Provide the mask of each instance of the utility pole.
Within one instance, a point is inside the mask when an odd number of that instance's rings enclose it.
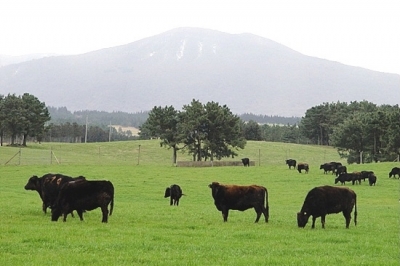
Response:
[[[109,129],[109,143],[111,141],[111,137],[112,129],[111,122],[110,120]]]
[[[88,117],[86,114],[86,119],[85,134],[85,143],[87,143],[87,139],[88,127]]]

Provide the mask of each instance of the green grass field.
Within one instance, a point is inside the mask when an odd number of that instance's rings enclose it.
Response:
[[[400,265],[400,194],[399,179],[388,179],[388,171],[400,163],[378,163],[359,165],[348,165],[348,171],[373,170],[378,178],[376,187],[370,187],[366,181],[359,185],[349,185],[357,194],[358,223],[355,227],[353,218],[349,229],[345,229],[345,221],[342,214],[327,215],[325,229],[321,228],[320,218],[316,223],[316,228],[312,230],[310,221],[304,229],[297,227],[296,214],[300,209],[308,191],[314,187],[327,184],[334,185],[334,176],[325,174],[318,168],[322,162],[341,161],[334,148],[291,144],[260,142],[249,142],[236,160],[246,156],[256,162],[256,167],[241,167],[185,168],[172,166],[171,157],[172,151],[160,147],[157,140],[147,141],[117,142],[100,144],[31,144],[26,148],[0,147],[0,177],[1,191],[0,226],[1,230],[0,265],[334,265]],[[69,216],[66,222],[50,222],[50,213],[44,214],[41,210],[41,200],[36,192],[24,190],[24,186],[31,175],[42,175],[49,172],[57,172],[73,176],[83,175],[90,179],[106,179],[111,181],[115,188],[115,202],[114,211],[107,224],[101,224],[101,209],[85,212],[83,222]],[[269,190],[270,221],[266,224],[262,219],[256,224],[254,210],[230,211],[227,224],[223,222],[221,213],[215,208],[208,184],[213,181],[228,184],[257,184],[265,186]],[[175,183],[181,186],[185,195],[180,202],[180,206],[169,206],[169,199],[163,198],[165,187]],[[289,170],[284,161],[288,157],[310,163],[310,174],[300,174],[294,170]],[[179,160],[191,160],[186,154],[178,154]]]

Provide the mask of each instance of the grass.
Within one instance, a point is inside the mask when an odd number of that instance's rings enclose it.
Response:
[[[320,219],[317,219],[316,227],[313,231],[309,222],[304,230],[297,227],[296,216],[308,191],[315,186],[335,183],[332,175],[324,175],[318,166],[323,162],[340,160],[334,148],[263,142],[249,142],[245,150],[240,151],[239,158],[246,157],[256,161],[256,167],[179,168],[171,166],[171,151],[160,147],[157,141],[134,141],[99,144],[32,144],[22,150],[18,166],[15,159],[4,165],[14,154],[19,153],[19,148],[0,147],[0,182],[2,189],[0,215],[1,240],[0,245],[0,265],[7,265],[221,265],[398,265],[400,259],[399,202],[399,179],[388,179],[388,171],[399,163],[383,163],[348,166],[349,171],[362,170],[373,170],[378,178],[377,185],[371,188],[367,182],[349,187],[356,191],[358,203],[358,225],[351,222],[350,229],[345,229],[344,217],[340,214],[327,215],[325,229],[321,228]],[[106,179],[112,181],[115,187],[115,209],[107,224],[101,224],[101,211],[97,209],[84,214],[85,221],[69,217],[66,222],[50,222],[50,215],[42,213],[40,199],[36,192],[23,190],[23,186],[32,174],[41,175],[49,172],[58,172],[74,176],[83,175],[90,179]],[[255,213],[252,209],[244,212],[230,211],[227,224],[223,222],[221,213],[216,210],[208,186],[213,181],[229,184],[257,184],[266,186],[269,192],[270,222],[254,224]],[[174,183],[179,184],[186,195],[181,199],[179,207],[169,205],[169,199],[163,198],[165,188]],[[289,170],[283,160],[289,157],[308,162],[310,166],[310,174],[300,174],[294,170]],[[51,150],[62,163],[49,162]],[[189,156],[180,153],[179,160],[190,160]]]

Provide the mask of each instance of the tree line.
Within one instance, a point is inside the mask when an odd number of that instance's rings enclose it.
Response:
[[[174,161],[178,150],[186,151],[193,156],[193,160],[218,160],[224,157],[236,157],[238,149],[244,149],[247,140],[284,142],[304,144],[326,145],[335,147],[342,158],[346,158],[349,163],[359,163],[377,161],[392,161],[400,157],[400,109],[398,105],[379,105],[366,101],[324,103],[306,110],[305,116],[296,124],[262,124],[254,120],[245,121],[238,116],[233,114],[226,105],[222,106],[215,102],[210,102],[203,104],[197,100],[193,100],[190,104],[184,105],[181,111],[176,110],[173,106],[155,107],[149,112],[141,113],[144,122],[138,122],[141,130],[140,139],[159,138],[162,146],[172,148]],[[95,111],[91,113],[89,126],[86,122],[85,112],[73,114],[83,119],[84,123],[70,122],[66,121],[57,123],[51,122],[50,113],[44,102],[40,102],[35,96],[25,92],[21,97],[11,93],[6,96],[0,95],[0,142],[2,146],[5,137],[9,138],[11,145],[15,145],[17,138],[22,139],[22,145],[26,146],[28,138],[41,141],[82,142],[95,142],[137,139],[131,132],[124,132],[120,129],[111,128],[106,124],[96,124],[104,113]],[[67,108],[59,108],[57,112],[68,114]],[[97,119],[93,122],[92,114],[96,114]]]
[[[348,163],[359,163],[377,161],[392,161],[398,159],[400,154],[400,109],[398,105],[383,105],[379,106],[373,103],[366,101],[358,102],[356,101],[348,103],[343,102],[331,103],[325,103],[311,108],[307,110],[299,125],[300,134],[311,141],[312,144],[335,146],[342,158],[347,158]]]

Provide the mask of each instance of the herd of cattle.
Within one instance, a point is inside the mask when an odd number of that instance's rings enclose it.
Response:
[[[100,180],[87,180],[84,176],[70,177],[65,175],[48,173],[41,177],[31,176],[24,189],[37,191],[42,201],[42,210],[46,214],[47,208],[51,208],[51,221],[57,221],[62,214],[64,223],[69,213],[73,216],[73,211],[77,212],[81,220],[83,220],[83,213],[101,207],[102,215],[102,222],[106,223],[113,211],[114,201],[114,186],[110,181]],[[305,227],[310,216],[312,216],[312,228],[315,228],[315,219],[321,217],[322,228],[325,228],[325,215],[342,212],[345,218],[347,229],[351,220],[351,214],[354,207],[354,223],[357,224],[357,214],[356,193],[348,187],[324,186],[312,188],[307,194],[301,209],[297,214],[298,227]],[[216,209],[222,213],[223,221],[227,223],[229,210],[235,210],[244,211],[253,207],[256,214],[256,223],[263,214],[266,223],[269,219],[268,189],[258,185],[243,186],[237,185],[224,185],[214,181],[209,185]],[[353,173],[347,173],[346,168],[339,163],[333,162],[321,165],[320,169],[324,169],[324,174],[331,172],[336,175],[335,184],[339,182],[345,185],[345,182],[360,183],[362,179],[368,179],[371,186],[376,184],[376,177],[372,171],[365,171]],[[180,198],[184,195],[179,185],[175,184],[166,188],[164,198],[170,197],[170,205],[179,205]],[[397,176],[400,180],[400,168],[394,167],[389,174],[389,178]],[[301,162],[297,167],[300,174],[302,170],[309,171],[309,165]],[[296,169],[296,160],[290,159],[285,163]],[[107,209],[110,204],[110,210]]]

